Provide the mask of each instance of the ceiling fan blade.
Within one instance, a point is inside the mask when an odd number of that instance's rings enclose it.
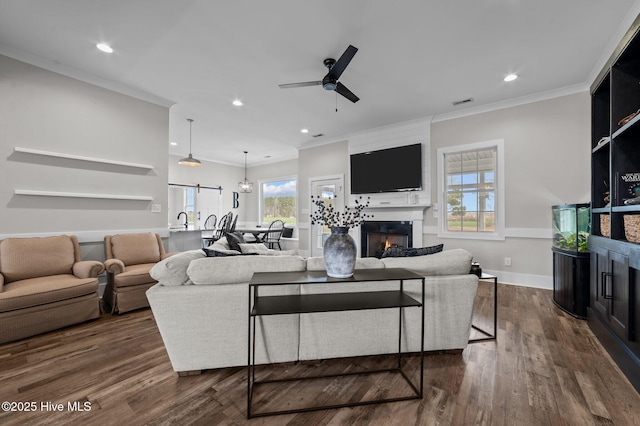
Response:
[[[293,88],[304,87],[322,85],[322,81],[312,81],[308,82],[300,82],[298,83],[282,84],[278,86],[283,89],[289,88]]]
[[[328,75],[336,79],[337,80],[344,71],[358,50],[355,46],[349,45],[348,47],[342,55],[332,67],[329,71]]]
[[[342,83],[338,82],[335,91],[338,93],[348,99],[354,103],[358,101],[360,99],[354,94],[345,86]]]

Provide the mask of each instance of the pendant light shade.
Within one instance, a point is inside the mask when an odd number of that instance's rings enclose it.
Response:
[[[244,193],[251,193],[253,189],[253,183],[248,180],[246,176],[247,166],[246,160],[248,151],[244,151],[245,157],[245,175],[244,180],[238,183],[238,188],[239,192]]]
[[[194,119],[186,119],[189,123],[189,140],[190,142],[189,153],[188,157],[180,159],[178,163],[179,164],[185,166],[196,167],[201,166],[201,162],[193,157],[191,151],[191,128],[193,120]]]

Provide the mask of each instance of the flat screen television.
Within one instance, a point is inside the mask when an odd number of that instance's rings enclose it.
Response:
[[[351,193],[356,194],[422,190],[422,145],[419,143],[410,145],[354,154],[350,155]]]

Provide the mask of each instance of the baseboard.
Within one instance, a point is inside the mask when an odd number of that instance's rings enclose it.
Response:
[[[553,277],[551,276],[516,273],[504,271],[490,270],[483,269],[484,272],[498,277],[498,282],[502,284],[506,284],[529,287],[552,290],[553,288]]]

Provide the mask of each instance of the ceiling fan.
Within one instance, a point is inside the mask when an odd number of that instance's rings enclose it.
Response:
[[[296,83],[284,84],[278,86],[283,89],[321,85],[325,90],[334,91],[355,103],[360,99],[338,80],[358,50],[358,49],[350,44],[337,61],[332,58],[328,58],[324,59],[323,63],[329,70],[322,80]]]

